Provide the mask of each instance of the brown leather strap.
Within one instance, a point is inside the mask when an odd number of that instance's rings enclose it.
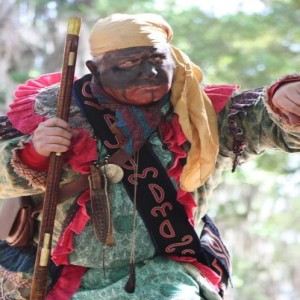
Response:
[[[107,162],[113,164],[115,164],[119,166],[123,165],[126,162],[130,159],[131,159],[131,157],[124,149],[120,148],[112,155],[110,156],[109,157]]]
[[[63,202],[72,196],[73,196],[83,191],[89,187],[88,175],[82,175],[77,179],[64,185],[60,188],[59,195],[58,203],[62,203]],[[31,216],[34,218],[42,211],[43,207],[43,201],[37,205],[33,210]]]
[[[89,175],[81,175],[79,178],[73,181],[63,185],[60,189],[59,194],[58,204],[63,202],[73,196],[83,191],[88,188],[89,188],[89,181],[88,179]],[[122,148],[119,148],[113,155],[109,157],[107,162],[110,163],[114,164],[119,165],[119,166],[123,164],[131,158]],[[35,208],[33,208],[31,216],[34,218],[42,211],[43,207],[43,200],[42,202],[38,204]]]
[[[62,203],[63,202],[72,196],[73,196],[83,191],[89,187],[88,175],[82,175],[82,176],[75,180],[64,185],[60,188],[59,196],[59,200],[58,203]]]

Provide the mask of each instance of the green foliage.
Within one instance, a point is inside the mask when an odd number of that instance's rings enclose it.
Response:
[[[241,12],[219,18],[203,13],[200,8],[195,6],[191,7],[179,8],[175,0],[156,1],[146,0],[137,1],[133,0],[122,1],[116,0],[87,1],[79,0],[57,1],[33,1],[28,4],[28,9],[33,10],[35,15],[35,23],[39,23],[42,30],[54,30],[57,25],[54,21],[59,17],[60,22],[74,14],[83,17],[83,22],[91,26],[99,18],[116,12],[123,13],[149,12],[160,13],[169,21],[174,31],[173,44],[187,53],[196,64],[200,65],[204,72],[206,83],[236,83],[247,89],[268,84],[287,73],[296,72],[300,62],[300,31],[299,26],[294,26],[299,22],[300,16],[298,1],[274,1],[269,3],[265,13],[249,15]],[[46,24],[49,28],[43,28]],[[46,68],[43,72],[49,71]]]
[[[5,92],[4,91],[0,91],[0,105],[4,105],[5,103]]]
[[[13,71],[9,73],[10,78],[17,83],[22,83],[26,81],[26,80],[32,76],[28,75],[31,73],[29,72],[23,72]]]

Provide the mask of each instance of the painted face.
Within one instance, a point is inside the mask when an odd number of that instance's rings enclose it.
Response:
[[[175,66],[168,46],[158,48],[154,47],[137,47],[117,50],[105,53],[99,61],[97,68],[100,73],[100,81],[104,91],[118,101],[125,104],[142,105],[149,104],[158,100],[170,90]]]

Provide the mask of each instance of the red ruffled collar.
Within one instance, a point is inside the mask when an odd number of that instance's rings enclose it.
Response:
[[[61,79],[61,73],[49,73],[41,76],[35,79],[31,79],[20,85],[15,92],[15,97],[9,108],[7,115],[14,127],[15,128],[24,134],[32,135],[41,122],[47,120],[47,117],[37,114],[35,110],[35,98],[42,90],[52,85],[59,83]],[[72,142],[72,146],[65,156],[66,162],[70,165],[72,169],[80,173],[85,174],[89,173],[90,165],[91,162],[97,159],[97,150],[95,141],[89,132],[80,128],[72,128],[79,133]]]

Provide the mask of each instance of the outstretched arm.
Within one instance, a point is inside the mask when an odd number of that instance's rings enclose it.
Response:
[[[243,151],[241,158],[241,162],[245,161],[251,156],[260,154],[267,149],[275,149],[282,150],[286,152],[295,152],[300,151],[300,99],[299,95],[300,83],[300,76],[288,76],[270,87],[257,89],[243,92],[232,97],[225,108],[220,112],[219,117],[220,154],[226,157],[235,157],[234,150]]]

